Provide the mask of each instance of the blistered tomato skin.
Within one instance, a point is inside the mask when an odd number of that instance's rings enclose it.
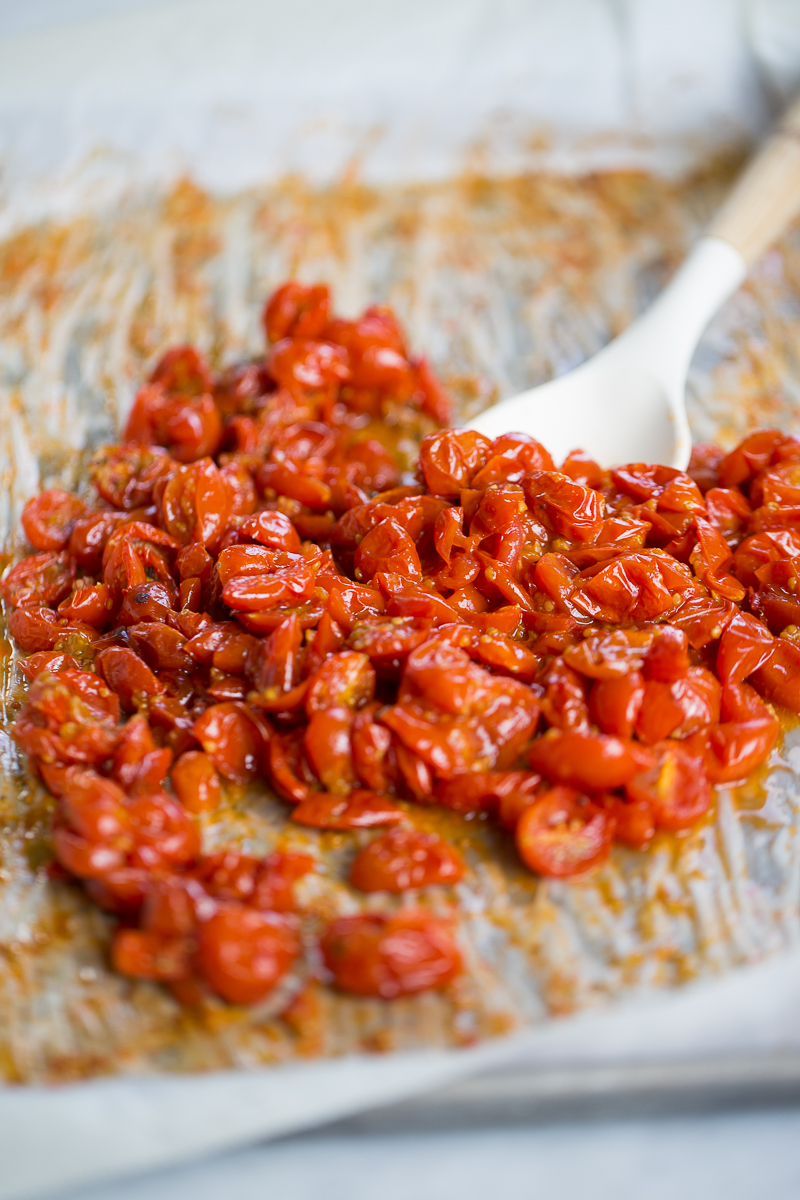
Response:
[[[60,489],[51,489],[29,500],[25,506],[21,515],[21,523],[27,539],[35,550],[46,551],[66,550],[74,524],[85,512],[86,506],[80,499]]]
[[[236,783],[244,783],[256,778],[261,771],[263,754],[263,737],[259,725],[249,714],[244,706],[237,702],[225,702],[209,707],[193,726],[193,733],[202,746],[214,768],[225,778]]]
[[[392,310],[375,305],[353,321],[335,317],[326,284],[287,281],[269,297],[262,313],[266,354],[218,373],[192,345],[168,348],[137,393],[120,444],[100,447],[88,465],[91,501],[54,487],[27,501],[21,527],[32,552],[5,570],[0,591],[27,692],[13,726],[14,737],[54,799],[53,850],[60,868],[121,924],[112,937],[110,961],[124,976],[164,982],[184,1004],[258,1004],[313,967],[335,988],[383,1000],[451,986],[463,969],[454,921],[409,908],[414,896],[456,909],[471,863],[453,844],[452,821],[489,822],[530,873],[553,879],[580,878],[602,867],[617,844],[639,854],[662,832],[679,836],[714,817],[714,787],[742,782],[769,759],[780,733],[779,710],[800,711],[800,442],[778,430],[757,431],[727,454],[709,445],[696,448],[688,472],[640,462],[604,470],[577,448],[560,464],[534,438],[511,431],[493,441],[471,430],[444,428],[450,401],[427,361],[414,357]],[[266,786],[286,805],[277,847],[264,855],[203,841]],[[332,870],[359,912],[321,926],[317,870]],[[416,477],[396,453],[398,412],[403,411],[403,439],[420,443]],[[331,865],[316,858],[333,843],[344,848]]]
[[[454,884],[464,876],[464,865],[457,853],[437,835],[397,828],[375,839],[357,855],[350,870],[350,883],[363,892],[386,891],[399,893],[409,889],[437,884]]]
[[[170,776],[175,793],[185,809],[192,814],[212,811],[218,807],[221,797],[221,784],[219,776],[210,758],[204,752],[189,750],[180,756],[173,765]]]
[[[228,904],[223,907],[201,927],[198,954],[204,977],[215,992],[230,1003],[241,1005],[254,1004],[268,995],[292,965],[299,953],[299,944],[296,932],[286,918],[258,911],[247,906]]]
[[[446,988],[459,974],[462,962],[449,922],[423,913],[404,911],[390,917],[369,915],[341,918],[329,927],[322,939],[322,948],[325,964],[336,986],[346,991],[388,1000],[426,990]]]
[[[603,863],[608,856],[613,841],[615,824],[613,815],[607,808],[597,804],[575,789],[558,786],[540,795],[522,812],[516,827],[516,843],[521,857],[528,867],[539,874],[556,878],[586,873]]]

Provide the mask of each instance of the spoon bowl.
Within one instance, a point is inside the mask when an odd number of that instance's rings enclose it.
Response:
[[[471,422],[470,427],[492,438],[511,431],[532,434],[559,461],[579,447],[605,467],[625,462],[658,462],[684,470],[689,461],[691,441],[684,399],[686,378],[692,354],[710,318],[746,276],[746,264],[739,250],[715,236],[701,237],[688,258],[649,310],[621,335],[586,362],[563,376],[490,407]]]
[[[637,362],[624,362],[624,348],[616,342],[587,363],[552,381],[502,402],[482,414],[469,426],[491,438],[512,431],[529,433],[546,446],[556,461],[562,461],[573,450],[581,448],[602,465],[613,465],[624,462],[666,462],[684,467],[688,459],[685,430],[675,416],[674,398],[669,395],[662,381]]]
[[[705,236],[700,237],[682,266],[648,311],[592,359],[563,376],[501,402],[478,415],[468,426],[492,438],[511,432],[528,433],[544,444],[558,462],[579,447],[606,468],[625,462],[663,463],[683,471],[690,460],[691,440],[685,402],[686,379],[692,355],[711,317],[744,280],[748,269],[800,209],[800,104],[797,100],[739,180]]]

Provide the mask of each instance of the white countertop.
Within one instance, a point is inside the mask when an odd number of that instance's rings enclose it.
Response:
[[[800,1193],[800,1111],[791,1109],[655,1120],[587,1123],[400,1136],[346,1136],[310,1135],[256,1147],[184,1167],[61,1195],[56,1200],[341,1200],[481,1200],[497,1194],[523,1200],[676,1200],[796,1200]]]

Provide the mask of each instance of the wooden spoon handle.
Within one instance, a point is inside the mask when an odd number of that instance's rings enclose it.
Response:
[[[749,267],[781,233],[800,209],[800,98],[786,112],[757,155],[748,165],[737,181],[726,201],[715,217],[707,233],[731,243],[740,253]]]

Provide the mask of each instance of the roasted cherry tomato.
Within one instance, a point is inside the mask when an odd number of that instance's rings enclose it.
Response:
[[[300,947],[295,929],[285,918],[276,914],[260,912],[252,908],[228,903],[200,927],[198,957],[202,974],[214,991],[224,999],[233,1004],[253,1004],[267,996],[286,973],[299,955]]]
[[[401,892],[409,889],[439,884],[453,884],[463,877],[464,864],[455,851],[438,835],[396,828],[375,839],[357,855],[350,869],[350,882],[361,891],[368,892],[378,891]]]
[[[329,290],[326,284],[306,285],[290,280],[277,289],[269,298],[263,311],[263,323],[266,336],[269,342],[277,342],[286,337],[306,339],[320,337],[324,332],[330,316],[330,301]]]
[[[631,802],[648,805],[658,826],[669,831],[678,831],[691,827],[708,811],[711,803],[711,792],[702,759],[686,753],[678,744],[666,748],[656,766],[632,779],[627,785],[626,792]]]
[[[541,875],[559,877],[585,873],[600,865],[608,856],[613,839],[615,826],[613,814],[572,787],[556,787],[543,793],[529,806],[523,810],[516,827],[516,844],[521,857],[530,869]]]
[[[396,893],[460,881],[466,866],[444,835],[411,829],[419,806],[462,816],[507,830],[530,871],[557,879],[583,875],[605,861],[613,842],[644,851],[660,830],[682,834],[713,810],[713,786],[744,781],[769,758],[782,728],[774,706],[800,714],[800,441],[776,429],[752,433],[730,452],[698,446],[687,473],[662,464],[626,463],[607,471],[577,449],[557,468],[546,448],[526,434],[508,433],[492,441],[473,430],[442,428],[450,403],[427,361],[414,357],[392,310],[376,305],[350,321],[333,316],[327,286],[289,281],[272,293],[262,313],[268,353],[215,373],[198,349],[185,344],[167,349],[135,397],[121,443],[98,449],[88,468],[100,508],[56,487],[28,501],[21,524],[34,553],[7,568],[0,589],[26,687],[12,733],[53,798],[53,875],[80,880],[91,900],[122,919],[111,949],[118,972],[166,983],[181,1002],[259,1003],[282,980],[300,954],[296,907],[310,906],[303,938],[313,940],[332,896],[316,882],[294,886],[316,863],[285,843],[318,842],[330,870],[362,892]],[[452,926],[438,917],[404,909],[335,920],[321,938],[322,959],[336,987],[384,999],[448,985],[462,968]],[[266,781],[287,806],[277,850],[266,856],[224,843],[203,854],[199,825],[220,806],[224,780],[237,806],[248,801],[242,785]],[[416,480],[404,473],[415,440],[420,443]]]
[[[203,752],[190,750],[181,755],[173,765],[170,776],[174,791],[183,806],[188,812],[197,813],[212,811],[218,806],[221,796],[221,785],[219,776],[208,755]]]
[[[243,783],[256,778],[261,770],[264,750],[263,737],[259,725],[248,712],[245,706],[236,702],[227,702],[211,706],[194,724],[193,732],[216,769],[224,778],[237,783]]]
[[[124,445],[103,447],[96,452],[89,465],[90,478],[101,497],[116,508],[129,511],[151,503],[157,482],[169,476],[174,467],[166,451],[158,447]]]
[[[34,549],[42,551],[57,551],[66,549],[74,524],[85,512],[86,506],[80,499],[61,489],[50,489],[29,500],[25,506],[21,515],[21,521],[26,537]]]
[[[387,999],[448,986],[462,970],[462,962],[449,922],[427,914],[402,911],[391,917],[371,915],[340,918],[329,927],[321,941],[325,963],[336,985],[344,991]]]

